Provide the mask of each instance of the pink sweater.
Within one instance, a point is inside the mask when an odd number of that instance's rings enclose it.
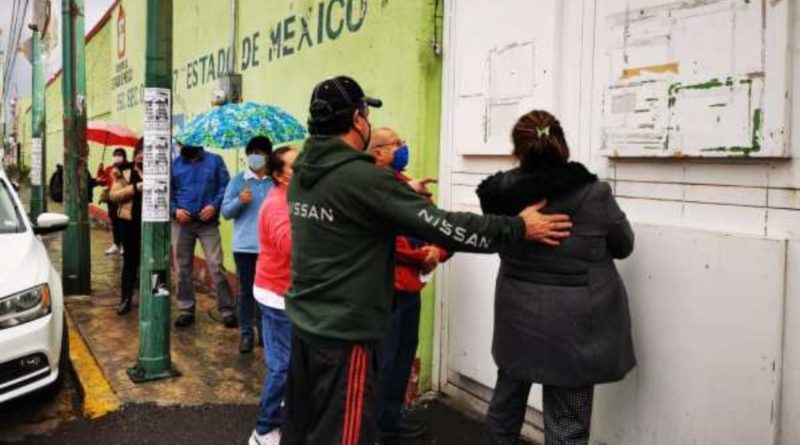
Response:
[[[269,192],[267,197],[261,207],[258,221],[259,243],[259,251],[254,282],[255,286],[269,290],[280,296],[285,295],[291,283],[290,269],[292,244],[287,193],[287,186],[275,186]]]

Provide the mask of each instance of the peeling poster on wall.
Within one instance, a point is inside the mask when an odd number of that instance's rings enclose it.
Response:
[[[171,146],[171,93],[169,89],[157,88],[146,88],[144,98],[144,183],[142,207],[142,220],[146,222],[168,222],[170,218],[169,210]]]
[[[788,25],[786,2],[775,3],[768,0],[700,0],[681,2],[642,0],[606,3],[605,20],[599,21],[597,33],[603,33],[604,70],[607,66],[602,101],[602,149],[607,156],[618,157],[782,157],[788,154],[788,139],[786,130],[787,103]]]

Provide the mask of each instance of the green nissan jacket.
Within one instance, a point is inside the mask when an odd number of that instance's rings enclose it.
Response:
[[[433,243],[451,251],[496,252],[504,245],[524,240],[525,224],[521,218],[506,216],[484,216],[440,210],[389,171],[375,165],[372,157],[351,147],[336,137],[311,136],[295,162],[294,173],[288,192],[292,237],[291,286],[286,296],[286,311],[298,336],[310,342],[355,342],[380,340],[387,330],[394,290],[395,238],[398,234],[413,236]]]

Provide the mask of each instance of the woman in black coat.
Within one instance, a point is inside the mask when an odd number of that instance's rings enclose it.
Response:
[[[547,199],[546,212],[570,214],[573,223],[572,234],[556,248],[534,243],[524,243],[501,251],[501,263],[496,285],[494,331],[492,353],[498,368],[498,378],[486,420],[491,444],[509,444],[517,442],[524,419],[530,387],[534,383],[542,384],[546,445],[579,445],[588,444],[594,384],[620,381],[635,364],[626,290],[613,261],[627,257],[633,250],[634,236],[630,225],[615,200],[608,184],[601,182],[581,164],[569,161],[570,154],[561,125],[549,112],[533,111],[520,118],[513,130],[514,156],[519,162],[518,168],[491,176],[477,190],[485,214],[515,215],[531,203]]]

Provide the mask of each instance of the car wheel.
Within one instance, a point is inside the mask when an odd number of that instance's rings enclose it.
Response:
[[[48,386],[42,389],[42,396],[48,399],[52,399],[56,397],[63,387],[66,375],[69,371],[69,346],[68,329],[66,319],[65,315],[62,325],[62,338],[61,349],[59,355],[58,375],[56,380]]]

